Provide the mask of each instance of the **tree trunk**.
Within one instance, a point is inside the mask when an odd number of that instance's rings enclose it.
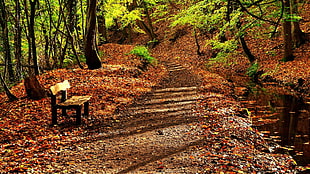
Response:
[[[153,28],[151,18],[149,14],[147,4],[143,1],[141,5],[144,10],[144,13],[146,17],[147,23],[143,22],[145,21],[137,20],[136,22],[139,27],[144,31],[145,31],[150,38],[151,41],[156,41],[157,36],[156,35]],[[132,0],[134,1],[127,7],[129,11],[131,11],[137,8],[139,8],[138,4],[136,0]]]
[[[143,1],[142,3],[144,8],[144,12],[146,16],[149,30],[150,34],[149,35],[151,39],[151,41],[155,41],[157,37],[154,31],[153,26],[150,15],[149,14],[147,4]]]
[[[244,38],[244,35],[240,35],[242,36],[239,36],[239,40],[243,49],[243,51],[246,55],[251,64],[253,64],[255,62],[256,58],[252,53],[248,46],[247,45],[247,44]],[[241,27],[242,24],[240,20],[237,23],[237,27],[240,31]]]
[[[194,28],[194,35],[195,41],[197,48],[197,52],[196,50],[198,56],[199,55],[200,56],[204,54],[201,52],[201,48],[199,42],[197,34],[197,31],[196,30],[198,29]]]
[[[12,62],[11,51],[9,37],[9,31],[7,23],[7,15],[6,10],[5,3],[6,2],[2,1],[0,3],[0,12],[1,10],[0,17],[0,24],[2,28],[2,32],[3,46],[5,54],[5,63],[7,67],[9,75],[9,79],[13,81],[15,77],[14,76],[13,64]]]
[[[52,69],[49,58],[50,57],[49,54],[50,41],[48,35],[48,34],[45,28],[44,24],[42,24],[44,38],[45,40],[44,54],[45,62],[45,68],[50,70],[51,69]]]
[[[46,91],[41,85],[36,77],[37,76],[33,76],[25,78],[24,83],[25,89],[28,97],[32,99],[37,100],[44,98],[47,96]]]
[[[97,51],[96,36],[96,14],[97,0],[88,0],[86,26],[85,46],[85,51],[86,63],[89,69],[97,69],[101,68],[101,62],[98,55]]]
[[[22,57],[21,42],[21,34],[22,32],[20,16],[21,11],[20,2],[19,0],[16,0],[15,11],[16,16],[15,17],[15,25],[16,31],[15,29],[14,43],[15,51],[16,67],[16,71],[17,79],[18,81],[21,77],[22,79],[22,72],[21,61]]]
[[[32,55],[33,62],[34,66],[34,71],[35,75],[39,75],[39,70],[37,54],[36,47],[36,40],[34,26],[35,20],[36,6],[38,2],[38,0],[33,0],[35,1],[29,0],[30,4],[30,13],[29,26],[29,35],[31,43]]]
[[[240,36],[239,39],[241,43],[243,50],[251,64],[253,64],[255,62],[256,58],[251,52],[247,45],[245,40],[243,36]]]
[[[3,87],[9,100],[9,101],[13,101],[18,100],[18,98],[10,92],[9,88],[7,86],[4,79],[3,78],[1,74],[0,75],[0,79]]]
[[[109,43],[108,42],[108,37],[105,18],[104,9],[100,8],[102,9],[97,10],[99,11],[99,14],[97,18],[98,22],[98,26],[99,40],[99,44]],[[103,8],[104,4],[102,0],[100,6],[102,6]]]
[[[67,3],[68,18],[66,23],[67,35],[68,39],[71,44],[71,46],[74,56],[76,59],[79,67],[82,69],[84,68],[81,63],[79,59],[78,54],[76,50],[75,43],[75,39],[73,34],[74,30],[76,27],[76,18],[75,18],[77,11],[76,13],[77,6],[76,8],[77,3],[76,0],[72,0]]]
[[[301,46],[301,45],[305,43],[306,39],[305,41],[305,34],[300,28],[299,21],[298,19],[294,19],[293,22],[293,42],[295,47],[297,48]],[[297,0],[292,0],[292,6],[291,4],[292,8],[292,13],[296,15],[297,17],[298,13],[298,4]]]
[[[283,28],[284,46],[284,56],[282,60],[285,62],[294,60],[293,51],[292,36],[291,23],[290,14],[291,16],[290,5],[290,0],[284,0],[284,17]]]

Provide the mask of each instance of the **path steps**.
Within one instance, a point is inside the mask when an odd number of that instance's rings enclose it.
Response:
[[[172,86],[166,85],[166,87],[155,89],[145,98],[141,100],[136,101],[136,103],[129,107],[127,111],[132,115],[137,115],[137,114],[141,115],[160,114],[165,113],[163,114],[176,115],[184,115],[192,112],[193,107],[195,107],[197,100],[201,98],[198,94],[198,88],[195,83],[194,85],[189,84],[183,85],[185,86],[180,85],[172,84]],[[170,73],[169,77],[176,77],[178,72],[176,71],[188,71],[184,67],[177,63],[171,62],[166,63],[167,69]],[[169,80],[172,81],[176,79],[170,78]],[[189,72],[184,74],[190,74]],[[169,83],[168,81],[164,83]]]
[[[198,114],[200,109],[195,102],[200,98],[198,91],[199,79],[191,74],[188,70],[178,63],[166,62],[166,66],[169,73],[168,77],[162,80],[162,82],[149,93],[142,98],[138,99],[124,111],[120,111],[119,115],[117,116],[118,120],[110,125],[110,130],[101,132],[99,137],[97,137],[80,145],[76,150],[66,150],[62,156],[72,159],[84,161],[83,165],[87,162],[87,166],[80,166],[77,160],[74,172],[111,173],[157,173],[157,165],[161,160],[168,159],[178,167],[168,169],[173,173],[183,173],[189,170],[194,171],[193,166],[189,160],[190,151],[188,151],[191,147],[199,145],[204,142],[199,136],[193,135],[193,132],[201,132],[199,126],[195,126],[199,118]],[[92,160],[86,158],[90,155]],[[61,168],[62,171],[67,168]],[[66,161],[61,162],[66,164]]]

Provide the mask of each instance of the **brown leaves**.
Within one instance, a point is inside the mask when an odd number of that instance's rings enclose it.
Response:
[[[115,109],[128,104],[137,96],[149,91],[151,87],[155,85],[163,74],[160,66],[156,67],[150,67],[148,72],[141,73],[135,65],[140,62],[138,58],[127,56],[123,54],[129,52],[132,46],[127,46],[113,45],[104,50],[109,56],[104,60],[110,64],[104,64],[102,69],[94,70],[70,69],[58,69],[47,72],[38,77],[41,84],[47,89],[59,82],[66,80],[70,81],[71,87],[68,91],[68,96],[77,95],[92,95],[90,102],[90,118],[83,118],[84,125],[76,127],[74,118],[64,117],[58,112],[60,125],[51,127],[51,117],[50,98],[46,98],[36,101],[28,99],[22,99],[13,102],[0,104],[0,172],[14,172],[39,171],[43,168],[50,170],[49,162],[57,160],[51,156],[62,150],[64,146],[78,141],[83,139],[82,134],[86,134],[88,130],[87,127],[110,117]],[[23,83],[20,83],[12,88],[12,92],[20,98],[26,96]],[[0,99],[3,101],[7,100],[4,94],[1,94]],[[75,111],[68,111],[69,116],[75,116]]]

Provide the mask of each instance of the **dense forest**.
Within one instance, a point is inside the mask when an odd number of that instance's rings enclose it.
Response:
[[[223,57],[231,53],[241,45],[250,62],[255,63],[256,58],[248,47],[246,39],[247,35],[258,37],[272,38],[283,34],[283,61],[289,61],[295,59],[292,50],[305,42],[305,35],[299,27],[299,23],[302,19],[299,14],[307,0],[278,0],[274,1],[266,0],[251,1],[245,0],[215,0],[211,1],[205,0],[201,1],[193,0],[182,1],[166,0],[121,0],[76,1],[60,1],[20,0],[14,1],[2,0],[0,8],[1,12],[1,35],[0,58],[2,84],[17,81],[31,75],[57,68],[62,68],[76,63],[81,69],[85,61],[89,69],[100,68],[99,53],[96,45],[112,42],[123,43],[131,43],[134,37],[144,34],[149,37],[147,45],[154,46],[161,41],[154,29],[154,25],[163,21],[172,28],[178,26],[189,26],[193,35],[196,39],[199,34],[207,36],[205,43],[211,46],[214,51],[214,57]],[[202,54],[201,46],[197,40],[197,54]],[[172,40],[177,38],[183,32],[177,32]]]

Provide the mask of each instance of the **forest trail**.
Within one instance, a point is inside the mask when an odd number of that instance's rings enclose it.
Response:
[[[165,62],[169,75],[157,86],[149,93],[134,102],[130,107],[125,110],[120,112],[118,116],[119,121],[111,124],[108,132],[104,131],[100,133],[100,136],[85,142],[71,146],[59,153],[61,161],[56,162],[51,165],[61,171],[95,173],[142,173],[149,172],[153,173],[160,172],[165,168],[165,172],[180,173],[194,173],[200,170],[198,166],[192,166],[194,159],[191,159],[193,147],[202,143],[203,141],[199,135],[202,129],[197,125],[201,108],[197,105],[197,101],[200,97],[198,93],[198,89],[201,82],[199,78],[183,67],[179,64],[171,62]]]

